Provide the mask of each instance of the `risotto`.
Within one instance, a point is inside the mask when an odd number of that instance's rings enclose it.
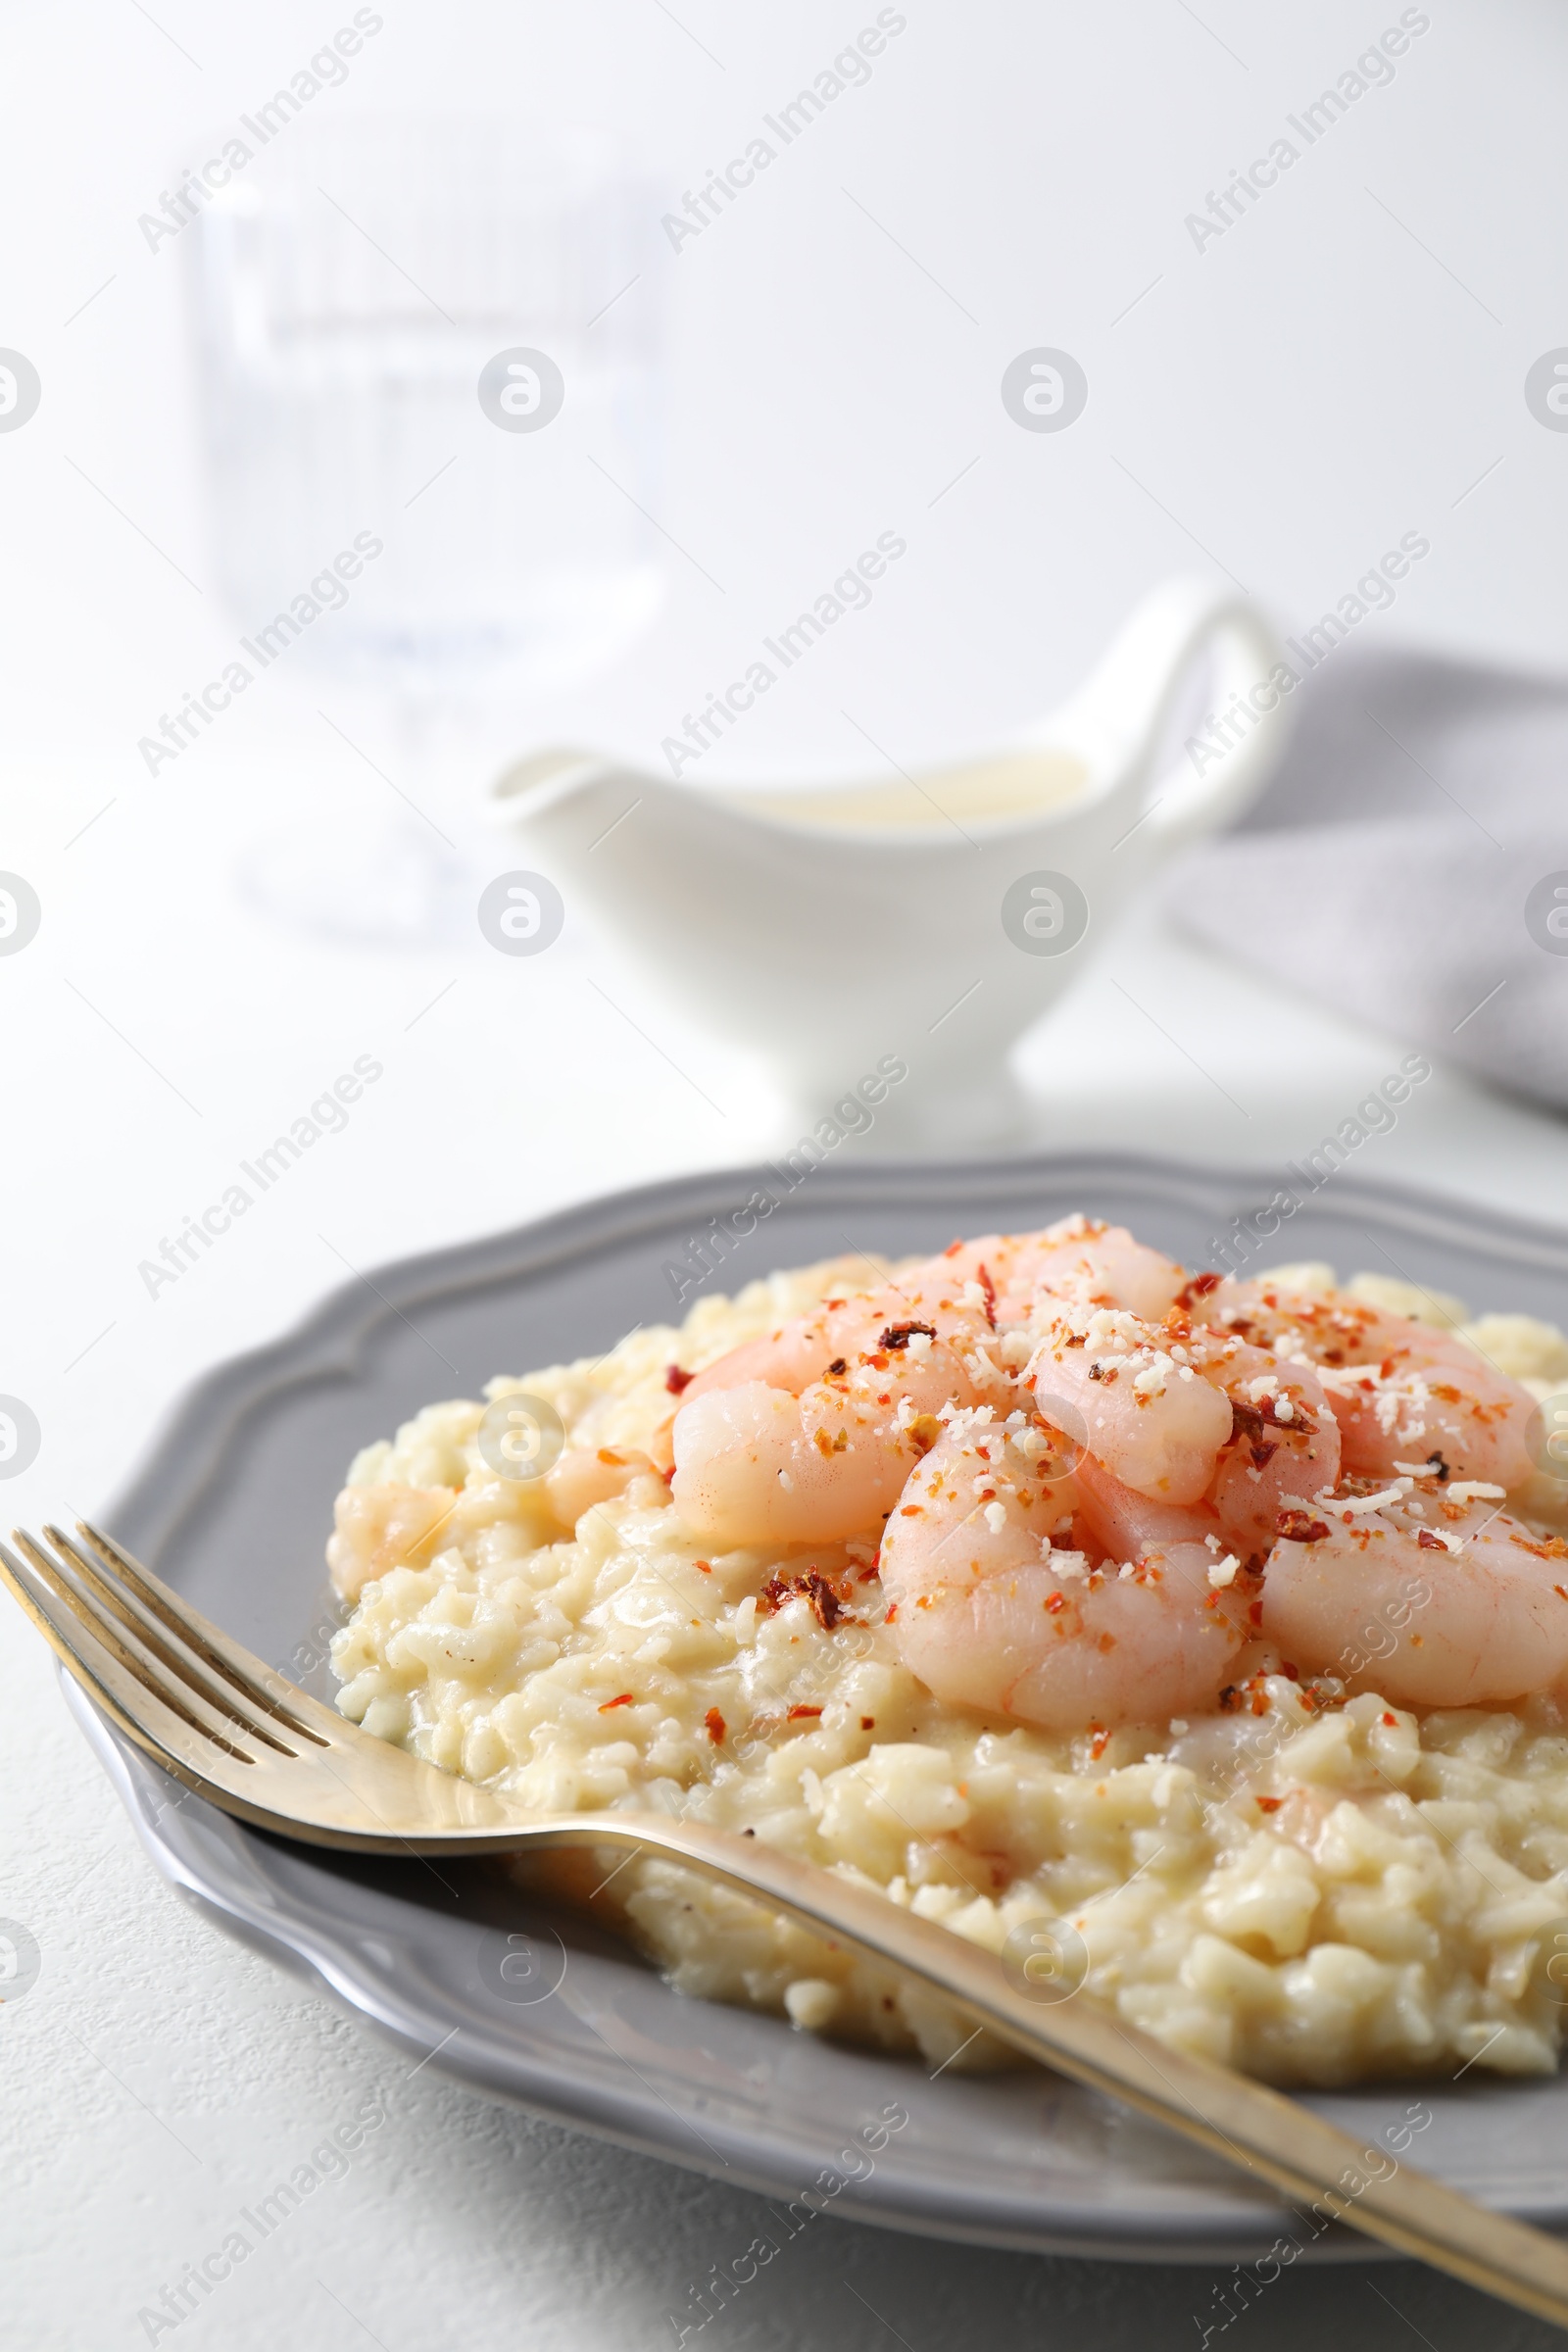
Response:
[[[1280,2082],[1335,2083],[1394,2073],[1550,2072],[1564,2015],[1547,1964],[1568,1944],[1568,1709],[1550,1688],[1450,1703],[1439,1625],[1443,1575],[1477,1577],[1503,1485],[1455,1479],[1442,1397],[1471,1393],[1463,1362],[1542,1398],[1568,1383],[1568,1346],[1555,1328],[1361,1275],[1338,1292],[1327,1266],[1280,1268],[1220,1313],[1218,1277],[1190,1282],[1157,1327],[1100,1301],[1011,1343],[991,1271],[954,1292],[997,1336],[965,1360],[992,1399],[928,1410],[906,1389],[886,1426],[907,1452],[906,1495],[848,1533],[788,1469],[766,1470],[784,1533],[735,1541],[736,1494],[693,1437],[748,1391],[702,1378],[738,1348],[738,1369],[889,1275],[858,1258],[781,1274],[697,1305],[679,1328],[639,1329],[604,1357],[492,1380],[483,1399],[434,1403],[352,1463],[327,1556],[352,1614],[331,1648],[342,1711],[371,1733],[538,1810],[654,1809],[754,1834],[1000,1952],[1035,1922],[1069,1922],[1087,1955],[1087,1984],[1131,2021],[1173,2043]],[[620,1867],[593,1902],[687,1992],[785,2014],[799,2027],[920,2052],[931,2065],[1014,2062],[938,1997],[667,1863]],[[992,1701],[983,1660],[956,1697],[950,1664],[979,1620],[916,1617],[935,1590],[915,1541],[945,1493],[965,1528],[1004,1544],[1048,1498],[1052,1532],[1027,1537],[1047,1614],[1081,1633]],[[1134,1437],[1219,1395],[1210,1333],[1227,1350],[1236,1490],[1159,1503],[1153,1542],[1108,1537],[1102,1456],[1131,1480],[1101,1399],[1124,1400]],[[1213,1695],[1176,1708],[1162,1649],[1120,1709],[1098,1696],[1132,1637],[1095,1632],[1094,1606],[1179,1605],[1146,1584],[1184,1549],[1167,1524],[1183,1511],[1208,1529],[1193,1558],[1192,1667]],[[1351,1460],[1355,1410],[1404,1467],[1298,1481],[1255,1543],[1259,1494],[1314,1418],[1300,1398],[1320,1372]],[[1523,1566],[1568,1602],[1563,1488],[1546,1464],[1506,1485]],[[1318,1302],[1379,1334],[1390,1320],[1431,1342],[1401,1388],[1388,1360],[1335,1368],[1333,1347],[1291,1350]],[[936,1311],[877,1334],[881,1406],[950,1341]],[[855,1404],[843,1352],[760,1396],[758,1410],[807,1411],[817,1389]],[[1359,1586],[1333,1654],[1313,1655],[1310,1629],[1347,1544]],[[837,1478],[849,1445],[819,1422],[805,1455]],[[580,1893],[606,1876],[577,1856],[553,1866]],[[1293,1314],[1289,1347],[1260,1303],[1284,1298]],[[808,1508],[831,1531],[819,1541],[794,1533]],[[512,1423],[535,1433],[520,1461],[504,1435]],[[1065,1464],[1041,1453],[1077,1430]],[[1185,1475],[1170,1452],[1162,1494]]]

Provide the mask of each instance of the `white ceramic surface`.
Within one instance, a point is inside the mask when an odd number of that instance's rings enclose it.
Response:
[[[497,785],[497,815],[516,844],[520,871],[534,864],[691,1017],[764,1055],[809,1124],[852,1078],[911,1034],[911,993],[936,1010],[916,1023],[909,1078],[884,1115],[884,1137],[952,1146],[1012,1133],[1023,1104],[1004,1062],[1012,1042],[1081,973],[1135,892],[1183,845],[1239,814],[1265,780],[1284,742],[1288,710],[1267,676],[1281,650],[1250,603],[1205,580],[1176,580],[1145,599],[1080,690],[1055,713],[963,768],[827,790],[759,792],[673,780],[577,752],[541,752],[510,770]],[[1173,717],[1204,679],[1198,718],[1254,698],[1230,749],[1156,766]],[[1053,938],[1022,940],[1003,902],[1036,876],[1066,877],[1085,904]]]

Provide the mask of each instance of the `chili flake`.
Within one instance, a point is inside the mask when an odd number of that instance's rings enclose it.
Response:
[[[759,1607],[762,1614],[770,1614],[795,1597],[805,1598],[822,1630],[830,1633],[846,1612],[840,1595],[818,1570],[812,1568],[795,1576],[777,1572],[769,1578],[759,1597]]]

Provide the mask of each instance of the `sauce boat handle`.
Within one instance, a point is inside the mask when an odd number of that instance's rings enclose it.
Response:
[[[1238,816],[1259,791],[1282,752],[1290,724],[1285,699],[1297,682],[1278,641],[1253,604],[1233,589],[1200,579],[1177,579],[1144,599],[1077,694],[1050,725],[1051,738],[1079,750],[1093,771],[1111,776],[1110,798],[1126,801],[1129,823],[1140,805],[1150,812],[1143,828],[1148,846],[1167,852]],[[1152,767],[1173,718],[1179,712],[1189,728],[1179,761],[1159,776]],[[1202,659],[1209,670],[1202,708],[1189,718],[1194,667]]]

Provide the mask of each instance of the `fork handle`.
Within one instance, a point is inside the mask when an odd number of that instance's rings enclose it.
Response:
[[[1016,1988],[996,1956],[946,1928],[893,1905],[886,1896],[748,1837],[660,1817],[612,1813],[545,1817],[509,1838],[475,1838],[493,1849],[613,1846],[654,1853],[759,1895],[805,1926],[922,1979],[1018,2050],[1152,2117],[1318,2213],[1317,2231],[1337,2220],[1560,2327],[1568,2327],[1568,2247],[1538,2230],[1488,2209],[1402,2162],[1393,2148],[1367,2146],[1310,2110],[1261,2083],[1156,2040],[1087,1992],[1049,2002]]]
[[[1336,2219],[1534,2314],[1568,2328],[1568,2247],[1400,2164],[1392,2148],[1364,2149],[1338,2128],[1273,2090],[1122,2024],[1111,2009],[1085,1993],[1052,2004],[1013,1984],[995,1955],[891,1902],[885,1894],[773,1848],[759,1838],[662,1816],[619,1813],[528,1816],[486,1789],[420,1765],[332,1717],[223,1636],[134,1563],[139,1590],[155,1596],[180,1636],[257,1679],[264,1697],[288,1695],[298,1729],[302,1709],[324,1728],[304,1733],[320,1748],[333,1731],[342,1742],[325,1803],[306,1758],[281,1748],[271,1769],[218,1737],[186,1706],[174,1712],[157,1681],[28,1538],[25,1563],[0,1544],[0,1575],[90,1698],[166,1770],[230,1814],[285,1838],[358,1851],[497,1853],[612,1846],[660,1855],[760,1898],[819,1934],[916,1976],[1027,2055],[1130,2105],[1316,2211],[1322,2229]],[[317,1800],[306,1810],[280,1810],[269,1792],[296,1792],[301,1767]],[[383,1781],[397,1766],[418,1776],[418,1801],[403,1804]],[[62,1600],[98,1638],[85,1651],[55,1604]],[[256,1722],[225,1700],[230,1728],[257,1738]],[[104,1555],[122,1567],[129,1557],[112,1547]]]

